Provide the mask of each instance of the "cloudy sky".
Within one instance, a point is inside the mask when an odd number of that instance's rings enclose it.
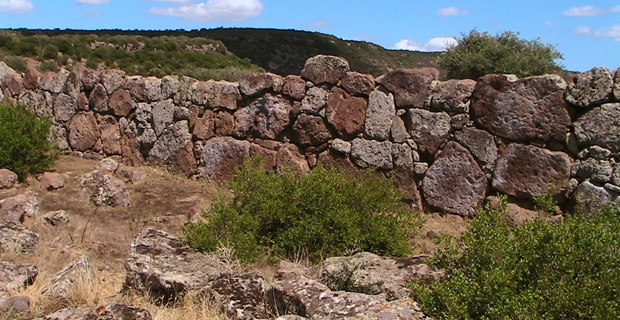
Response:
[[[340,38],[373,42],[388,48],[429,51],[441,50],[456,37],[475,29],[496,34],[507,30],[519,32],[521,37],[530,40],[540,37],[543,42],[555,44],[565,57],[563,63],[568,70],[583,71],[602,65],[614,70],[620,66],[620,1],[565,0],[561,1],[539,0],[535,1],[479,0],[475,1],[453,0],[424,1],[414,0],[385,0],[381,1],[359,0],[189,0],[0,0],[0,28],[140,29],[193,29],[223,27],[242,27],[275,28],[315,31],[334,35]]]

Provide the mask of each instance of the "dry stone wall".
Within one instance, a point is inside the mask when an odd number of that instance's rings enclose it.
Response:
[[[466,216],[473,215],[489,196],[501,193],[529,202],[535,197],[552,194],[564,208],[590,210],[606,203],[620,205],[620,69],[613,73],[605,68],[597,68],[575,76],[567,83],[558,75],[546,75],[520,79],[512,75],[486,75],[477,80],[438,81],[437,69],[395,70],[377,78],[351,71],[347,60],[331,56],[316,56],[308,60],[300,75],[280,76],[267,73],[246,76],[237,83],[218,81],[200,81],[186,77],[167,76],[162,78],[130,76],[119,70],[92,70],[79,66],[71,70],[42,74],[32,68],[21,75],[0,62],[0,99],[27,104],[41,116],[47,117],[54,123],[49,137],[59,148],[92,155],[121,156],[129,162],[172,165],[188,175],[216,182],[226,181],[246,156],[263,156],[265,168],[281,171],[291,166],[304,173],[318,165],[337,166],[353,172],[369,168],[393,179],[414,205]]]

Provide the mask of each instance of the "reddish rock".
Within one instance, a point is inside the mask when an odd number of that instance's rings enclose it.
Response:
[[[332,137],[330,132],[325,123],[324,119],[319,116],[315,116],[307,114],[301,114],[297,119],[293,127],[293,136],[295,141],[299,144],[305,146],[317,146],[327,142]]]
[[[82,92],[78,95],[77,100],[78,111],[88,111],[89,107],[89,103],[88,98],[87,98],[85,93],[83,92]]]
[[[472,117],[479,125],[494,134],[504,138],[516,141],[540,141],[549,142],[550,140],[563,141],[571,123],[570,117],[564,99],[564,89],[566,85],[563,79],[556,75],[548,75],[532,77],[520,80],[513,76],[505,75],[485,75],[478,80],[471,103]]]
[[[427,100],[430,94],[431,83],[438,78],[439,70],[432,68],[424,68],[422,69],[398,69],[388,73],[377,80],[390,91],[394,94],[396,107],[401,107],[412,106],[418,108],[422,108]]]
[[[375,80],[373,76],[368,74],[362,74],[357,72],[349,71],[344,76],[341,81],[341,85],[346,91],[352,95],[357,96],[367,96],[374,90],[375,86]]]
[[[282,93],[296,100],[301,100],[304,98],[306,89],[306,83],[300,76],[294,75],[289,75],[284,78],[283,88]]]
[[[211,182],[220,182],[228,181],[232,176],[236,168],[242,164],[245,157],[249,156],[250,144],[248,141],[243,141],[228,137],[215,137],[206,141],[202,150],[199,161],[199,170],[201,177]]]
[[[65,185],[65,180],[64,176],[58,173],[48,172],[44,172],[39,182],[41,187],[42,188],[48,190],[56,190],[64,187]]]
[[[23,85],[25,89],[30,90],[35,90],[40,88],[42,84],[42,74],[36,69],[32,67],[28,68],[24,74],[23,81]]]
[[[393,181],[396,188],[401,191],[404,196],[404,200],[407,200],[413,206],[414,210],[422,211],[423,209],[422,198],[419,191],[417,184],[416,174],[413,170],[409,170],[402,168],[395,168],[394,170],[388,171],[384,173],[385,176]]]
[[[210,138],[214,135],[214,127],[215,125],[214,120],[213,111],[207,109],[201,117],[197,119],[195,123],[192,132],[194,136],[201,140],[206,140]]]
[[[104,86],[100,84],[96,84],[89,96],[89,104],[91,109],[98,112],[104,113],[108,111],[108,95],[106,91]]]
[[[276,169],[279,173],[290,171],[297,172],[304,175],[308,173],[310,169],[308,163],[303,155],[299,151],[298,146],[291,144],[284,146],[278,150],[276,157]]]
[[[569,182],[572,164],[571,158],[566,154],[562,152],[554,152],[542,148],[514,143],[509,145],[500,157],[496,166],[494,179],[492,183],[493,187],[497,190],[519,198],[529,198],[547,195],[550,191],[554,190],[554,195],[562,193]]]
[[[154,77],[146,77],[144,80],[144,85],[145,91],[144,95],[147,102],[154,102],[162,100],[161,79]]]
[[[18,180],[18,175],[13,172],[7,169],[0,169],[0,189],[8,189],[12,188],[16,184]]]
[[[364,98],[356,97],[352,97],[342,89],[335,87],[328,97],[326,111],[326,117],[328,122],[334,129],[337,133],[339,137],[349,141],[364,131],[364,124],[366,117],[367,102]]]
[[[122,117],[127,117],[133,109],[135,109],[136,105],[128,90],[119,89],[114,91],[109,98],[108,105],[114,115]]]
[[[86,91],[91,91],[100,80],[100,75],[98,71],[90,69],[84,67],[80,67],[81,75],[81,79],[82,85]]]
[[[193,145],[191,141],[188,141],[183,148],[176,150],[171,160],[172,164],[178,167],[187,176],[191,176],[197,174],[198,165],[196,159],[194,155]]]
[[[113,155],[118,155],[122,154],[121,139],[122,139],[120,129],[118,124],[116,120],[113,116],[107,115],[109,116],[104,116],[98,117],[99,127],[101,134],[101,139],[102,149],[104,153],[108,156]]]
[[[143,76],[130,76],[125,79],[124,88],[129,91],[131,95],[136,102],[146,102],[147,100],[146,84]]]
[[[430,106],[431,110],[447,112],[451,114],[460,113],[468,113],[471,98],[477,82],[468,78],[463,80],[450,80],[443,82],[434,82],[431,87],[432,93],[430,99]]]
[[[191,101],[193,103],[200,106],[204,106],[207,105],[207,97],[209,93],[209,87],[210,87],[208,83],[203,81],[197,81],[191,83],[189,88],[188,97]]]
[[[0,200],[0,223],[10,222],[11,223],[19,224],[27,217],[33,218],[39,214],[39,203],[35,193],[29,190],[28,192]]]
[[[117,69],[108,69],[100,72],[101,83],[106,90],[107,94],[111,94],[115,91],[123,86],[125,78],[126,73],[124,71]]]
[[[219,112],[215,113],[214,120],[215,131],[216,135],[225,136],[230,136],[233,134],[234,122],[235,120],[233,115],[227,112]]]
[[[316,84],[327,83],[335,84],[350,70],[348,61],[341,57],[325,55],[318,55],[307,59],[304,68],[301,73],[302,78],[304,78]]]
[[[248,96],[252,96],[264,93],[265,91],[272,90],[279,85],[283,82],[283,78],[281,76],[271,73],[264,73],[260,74],[247,74],[243,76],[239,81],[239,88],[242,94]]]
[[[45,90],[52,93],[61,93],[70,72],[62,68],[58,73],[52,72],[47,72],[42,75],[42,82],[41,89]]]
[[[426,202],[433,207],[445,212],[465,216],[471,216],[475,215],[477,208],[482,205],[486,194],[488,182],[483,171],[482,171],[469,151],[456,142],[448,142],[441,154],[428,170],[422,182],[422,189]]]
[[[21,92],[23,88],[23,81],[21,75],[12,74],[8,74],[4,76],[4,81],[3,87],[7,89],[10,94],[14,96],[18,96]]]
[[[68,137],[69,143],[71,147],[79,151],[85,151],[95,146],[95,144],[101,135],[95,118],[92,112],[78,112],[69,122],[67,126],[68,132],[69,130]]]
[[[232,135],[237,138],[242,139],[246,138],[248,134],[253,127],[254,123],[254,117],[259,110],[254,107],[245,107],[238,110],[234,113],[234,125]]]
[[[421,109],[409,109],[406,120],[410,135],[414,140],[418,147],[420,152],[424,153],[428,157],[432,157],[447,140],[451,130],[450,117],[447,113],[441,112],[432,112]]]
[[[275,169],[276,163],[277,151],[268,149],[260,146],[256,144],[251,144],[249,152],[250,157],[257,157],[262,160],[261,165],[263,168],[270,171]]]
[[[275,140],[281,139],[281,136],[284,130],[289,126],[292,107],[288,101],[282,98],[268,95],[253,103],[249,108],[254,111],[254,120],[252,132],[252,136],[257,137],[262,139]]]

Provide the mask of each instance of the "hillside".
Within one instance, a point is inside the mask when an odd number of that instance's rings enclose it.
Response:
[[[415,68],[433,66],[437,53],[431,53],[390,50],[369,42],[349,41],[325,34],[292,30],[262,29],[219,29],[146,31],[102,30],[32,30],[26,29],[0,30],[0,57],[15,69],[25,68],[21,59],[25,57],[43,64],[38,67],[42,71],[56,70],[59,66],[71,65],[74,61],[83,60],[93,66],[121,68],[129,74],[161,76],[165,74],[187,75],[203,80],[211,78],[236,81],[242,73],[267,71],[282,75],[299,74],[307,58],[319,54],[337,55],[346,58],[350,63],[353,70],[378,76],[396,68]]]

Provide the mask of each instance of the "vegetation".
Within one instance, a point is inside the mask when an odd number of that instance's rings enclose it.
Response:
[[[50,128],[50,122],[46,119],[40,118],[34,113],[22,105],[13,106],[4,104],[0,104],[0,145],[0,168],[10,169],[17,174],[22,181],[27,174],[41,172],[48,168],[53,162],[56,154],[52,144],[46,139]]]
[[[463,34],[456,45],[449,47],[447,51],[439,55],[438,64],[448,78],[467,78],[476,79],[486,74],[498,73],[515,74],[521,77],[561,72],[561,66],[554,61],[564,58],[554,45],[546,44],[539,39],[530,41],[518,38],[518,34],[509,31],[493,36],[486,32],[481,32],[473,30],[468,34]]]
[[[215,203],[212,210],[202,215],[206,221],[190,225],[184,229],[184,235],[189,245],[203,251],[212,251],[221,245],[232,247],[239,258],[246,262],[256,261],[266,251],[290,258],[307,257],[312,260],[359,251],[368,251],[383,255],[402,256],[410,252],[410,236],[417,232],[422,220],[401,202],[402,196],[393,186],[390,181],[367,174],[358,179],[351,179],[337,170],[317,167],[305,177],[291,173],[280,174],[266,171],[257,165],[257,160],[247,162],[236,173],[229,185],[235,197],[230,201],[220,200]]]
[[[456,246],[444,247],[431,261],[447,271],[444,280],[429,286],[411,285],[416,297],[425,312],[438,319],[618,319],[620,315],[620,302],[618,289],[620,285],[620,215],[608,208],[597,215],[568,215],[563,222],[551,223],[538,220],[514,227],[505,218],[506,211],[482,211],[470,224],[469,229],[461,240],[465,251],[461,253]]]

